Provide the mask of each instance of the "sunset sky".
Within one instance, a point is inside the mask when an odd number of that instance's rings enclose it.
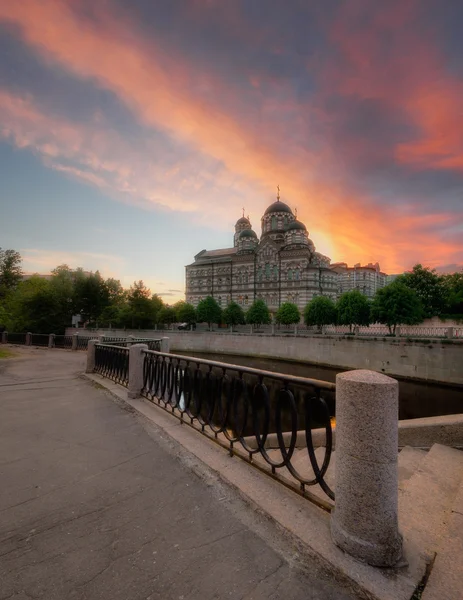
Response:
[[[231,246],[234,223],[245,210],[260,235],[260,217],[280,186],[282,200],[297,210],[317,248],[335,261],[360,262],[379,261],[384,271],[397,274],[419,262],[431,267],[463,266],[463,3],[456,0],[323,0],[0,0],[0,247],[20,250],[26,272],[47,272],[61,262],[120,278],[125,286],[140,278],[169,302],[183,296],[185,267],[199,250]]]

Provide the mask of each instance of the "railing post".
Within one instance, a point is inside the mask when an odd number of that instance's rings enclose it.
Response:
[[[164,353],[169,353],[170,351],[170,339],[167,337],[162,337],[160,346],[161,350],[160,351]]]
[[[147,344],[134,344],[129,349],[129,369],[128,392],[128,397],[132,399],[139,397],[143,386],[143,373],[144,355],[143,351],[148,349]],[[168,339],[167,337],[162,339]]]
[[[104,343],[104,338],[106,337],[102,334],[98,336],[98,339],[99,343]]]
[[[401,328],[400,326],[396,326],[395,333],[395,337],[400,337],[401,335]]]
[[[446,334],[446,338],[451,339],[454,337],[454,328],[452,327],[448,327],[447,330]]]
[[[294,330],[294,336],[297,337],[298,331],[297,323],[296,325],[295,323]]]
[[[250,333],[252,336],[253,332],[253,326],[251,323],[250,328]]]
[[[355,325],[353,329],[353,333],[355,336],[359,335],[359,326],[357,325]]]
[[[27,332],[26,334],[25,343],[26,346],[31,346],[32,344],[32,334],[31,332]]]
[[[87,354],[86,374],[87,373],[93,373],[95,368],[95,350],[97,343],[98,345],[98,340],[94,339],[88,341]]]
[[[398,530],[398,382],[390,377],[369,370],[357,370],[336,375],[336,504],[331,520],[331,531],[334,542],[342,549],[356,558],[375,566],[390,567],[396,564],[402,555],[402,538]]]
[[[49,333],[48,346],[49,348],[53,348],[55,344],[55,334],[51,333],[50,335]]]
[[[76,351],[77,351],[78,345],[78,334],[76,333],[77,334],[72,334],[72,343],[71,350]]]
[[[2,334],[2,342],[3,344],[7,344],[8,342],[8,333],[7,331],[3,331]]]
[[[273,322],[271,325],[271,335],[274,336],[275,334],[275,325]]]

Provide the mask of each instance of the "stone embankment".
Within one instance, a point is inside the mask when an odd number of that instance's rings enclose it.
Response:
[[[338,336],[334,335],[303,337],[288,336],[244,335],[227,333],[179,331],[169,330],[164,332],[148,330],[139,331],[100,330],[93,332],[96,337],[101,334],[118,335],[122,334],[146,337],[158,337],[164,335],[169,337],[171,350],[178,353],[201,352],[273,358],[347,369],[367,369],[394,376],[438,383],[463,385],[463,340],[410,340],[406,338],[379,338],[375,339]]]

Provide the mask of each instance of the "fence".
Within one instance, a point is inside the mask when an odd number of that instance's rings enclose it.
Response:
[[[97,344],[95,348],[95,372],[120,384],[126,386],[128,385],[129,367],[129,348],[106,344]]]
[[[89,340],[96,338],[93,336],[84,336],[79,334],[67,335],[44,334],[28,333],[15,333],[3,332],[0,337],[0,342],[21,345],[55,348],[78,350],[87,351]],[[117,337],[99,336],[100,341],[111,345],[115,344],[121,346],[129,346],[136,343],[145,343],[150,350],[161,351],[161,339],[125,337]]]
[[[290,475],[290,484],[303,492],[308,487],[318,484],[330,499],[334,499],[334,493],[324,478],[330,462],[332,447],[331,415],[334,409],[334,384],[316,380],[290,376],[217,362],[145,350],[143,361],[143,380],[142,395],[161,406],[179,418],[225,446],[232,454],[240,448],[247,460],[254,461],[260,456],[260,466],[274,475],[284,471],[286,476]],[[303,473],[292,460],[296,447],[297,435],[300,430],[305,431],[310,471]],[[321,465],[317,460],[312,439],[312,431],[314,427],[326,429],[326,449]],[[280,456],[276,457],[265,447],[269,433],[276,433]]]

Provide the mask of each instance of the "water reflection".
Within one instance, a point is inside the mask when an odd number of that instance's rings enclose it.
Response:
[[[446,386],[430,383],[406,380],[399,380],[399,419],[409,419],[433,416],[463,413],[463,386]],[[334,382],[337,373],[344,371],[344,369],[331,368],[305,363],[297,363],[274,359],[254,358],[232,355],[191,352],[185,353],[191,356],[218,361],[226,363],[266,370],[285,374],[312,378],[330,382]],[[329,407],[334,415],[334,404]]]

